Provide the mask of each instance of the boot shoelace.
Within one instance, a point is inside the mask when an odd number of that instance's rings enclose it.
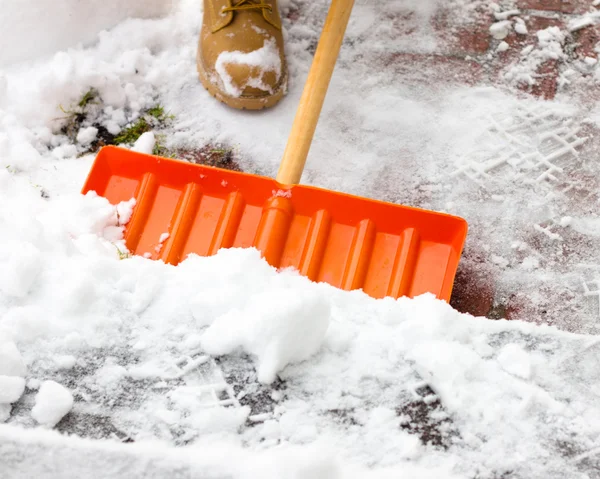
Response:
[[[257,9],[261,10],[266,9],[272,12],[272,6],[266,3],[255,3],[254,0],[242,0],[236,4],[230,7],[225,8],[221,11],[224,13],[245,10],[253,10]]]

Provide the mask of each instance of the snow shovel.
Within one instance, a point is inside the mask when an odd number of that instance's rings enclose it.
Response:
[[[344,290],[360,290],[374,298],[409,296],[431,293],[448,302],[467,232],[467,222],[462,218],[426,210],[368,199],[314,187],[298,185],[352,9],[354,0],[332,0],[276,179],[144,154],[113,146],[103,147],[97,156],[81,193],[94,191],[114,204],[136,198],[136,204],[125,230],[126,244],[132,253],[176,265],[192,253],[202,256],[213,255],[222,248],[257,248],[267,262],[278,269],[293,268],[313,281],[327,283]]]

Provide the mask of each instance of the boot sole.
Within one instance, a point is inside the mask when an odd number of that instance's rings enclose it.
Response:
[[[226,94],[217,88],[209,79],[205,68],[201,59],[200,49],[197,50],[197,70],[200,81],[207,91],[215,98],[230,107],[241,110],[245,109],[250,110],[259,110],[271,107],[275,105],[282,99],[286,92],[287,86],[287,68],[284,69],[283,75],[283,79],[280,84],[280,88],[272,95],[257,97],[233,97]]]

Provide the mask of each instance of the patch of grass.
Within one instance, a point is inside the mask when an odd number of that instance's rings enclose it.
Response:
[[[175,159],[177,156],[177,150],[173,150],[168,148],[164,145],[165,139],[165,135],[161,134],[157,134],[155,137],[155,145],[152,154],[158,156]]]
[[[79,108],[84,109],[92,102],[97,98],[98,94],[96,90],[92,88],[85,93],[81,99],[78,104]]]
[[[143,133],[154,130],[159,130],[167,126],[167,124],[175,118],[173,115],[167,115],[162,105],[158,104],[146,110],[145,110],[135,122],[115,136],[114,140],[114,144],[133,144]],[[155,151],[162,151],[163,147],[159,145],[158,139],[159,135],[156,135],[157,143],[155,147]]]
[[[78,102],[76,108],[67,110],[61,105],[59,105],[60,110],[64,113],[70,116],[79,115],[85,114],[87,108],[90,104],[95,103],[95,101],[98,97],[98,92],[94,88],[90,88],[81,98]]]
[[[60,110],[67,115],[56,119],[65,121],[61,131],[71,142],[76,143],[76,137],[82,126],[92,126],[98,129],[97,139],[81,154],[93,153],[105,145],[127,145],[135,143],[143,133],[150,131],[158,132],[163,129],[176,117],[166,112],[164,106],[158,103],[147,109],[142,111],[138,119],[115,135],[110,133],[107,128],[91,118],[93,110],[89,107],[94,104],[102,106],[100,96],[97,90],[90,88],[76,103],[67,109],[59,105]],[[164,136],[157,134],[157,141],[154,152],[162,156],[172,156],[164,146]]]
[[[171,114],[165,114],[164,107],[159,104],[149,109],[148,109],[146,113],[154,118],[160,122],[165,122],[170,120],[174,120],[175,116]]]
[[[150,124],[146,120],[144,117],[140,117],[138,120],[115,136],[114,141],[115,144],[130,144],[136,142],[142,134],[151,130],[152,128]]]
[[[73,108],[66,109],[61,105],[59,105],[60,110],[68,116],[60,118],[59,119],[65,120],[65,124],[61,130],[61,132],[67,136],[70,140],[74,142],[79,130],[89,114],[88,108],[91,104],[96,103],[96,99],[98,98],[98,92],[91,87],[81,98]]]
[[[131,254],[128,252],[123,252],[119,247],[115,245],[115,247],[117,250],[119,259],[122,260],[126,259],[131,257]]]

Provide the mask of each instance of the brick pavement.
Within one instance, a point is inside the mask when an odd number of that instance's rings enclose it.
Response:
[[[547,100],[553,100],[561,90],[569,93],[569,85],[561,81],[561,75],[578,62],[592,62],[592,58],[597,59],[600,48],[600,25],[589,25],[575,31],[569,31],[569,24],[586,12],[596,11],[592,0],[519,0],[503,6],[495,13],[489,4],[482,3],[465,22],[452,13],[452,1],[446,9],[442,7],[432,19],[432,26],[438,39],[439,51],[432,55],[420,55],[397,53],[389,56],[388,63],[396,63],[401,71],[401,65],[417,65],[421,68],[431,67],[428,71],[434,78],[441,70],[448,79],[469,84],[493,84]],[[533,305],[527,295],[517,293],[505,298],[499,307],[494,288],[493,275],[481,273],[486,271],[483,255],[470,251],[464,257],[456,279],[451,304],[460,311],[493,318],[518,318],[525,314],[535,321],[544,322],[544,308],[539,305]],[[519,82],[512,84],[506,81],[506,74],[519,65],[523,50],[539,48],[538,32],[557,27],[564,35],[562,46],[563,56],[558,58],[542,58],[534,70],[532,83]],[[511,28],[504,38],[496,38],[489,32],[492,24],[508,19],[512,22]],[[600,96],[600,87],[583,89],[586,95]],[[579,72],[584,79],[591,74],[580,68]],[[506,43],[504,51],[500,46],[502,42]],[[519,11],[506,16],[512,10]]]

